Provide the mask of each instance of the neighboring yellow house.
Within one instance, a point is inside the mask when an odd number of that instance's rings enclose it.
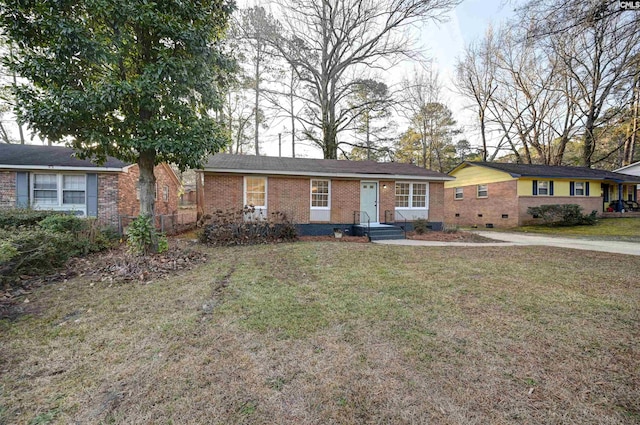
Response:
[[[445,223],[467,226],[496,227],[513,227],[537,221],[526,212],[529,207],[551,204],[579,204],[587,214],[594,210],[600,213],[607,211],[619,211],[626,207],[620,200],[638,201],[634,185],[640,182],[640,177],[607,171],[580,167],[474,162],[463,162],[448,174],[457,180],[445,182]]]

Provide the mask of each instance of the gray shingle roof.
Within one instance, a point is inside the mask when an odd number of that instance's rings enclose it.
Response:
[[[446,174],[424,169],[411,164],[392,162],[354,161],[319,159],[275,157],[246,155],[217,154],[210,157],[204,167],[204,171],[233,172],[249,172],[253,173],[301,175],[360,175],[364,177],[368,175],[410,176],[423,179],[444,180],[454,180]]]
[[[510,174],[514,177],[530,177],[553,178],[592,179],[593,180],[611,180],[621,182],[640,182],[640,177],[609,171],[582,167],[539,165],[535,164],[488,163],[490,162],[465,162],[468,164],[486,167],[506,172]]]
[[[5,166],[30,168],[28,167],[53,167],[104,168],[123,168],[130,164],[108,156],[106,163],[101,165],[97,165],[88,160],[84,160],[74,157],[74,151],[70,148],[59,146],[26,145],[14,144],[0,144],[0,167]]]

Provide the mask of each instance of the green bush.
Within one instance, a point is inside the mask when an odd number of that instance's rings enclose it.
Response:
[[[423,234],[432,228],[426,219],[418,218],[413,221],[413,228],[416,234]]]
[[[565,226],[588,225],[595,225],[597,217],[597,211],[592,211],[589,215],[582,214],[583,208],[576,204],[551,204],[549,205],[543,205],[536,207],[529,207],[526,212],[536,218],[540,218],[544,224],[552,226]]]
[[[0,209],[0,228],[8,228],[24,226],[28,227],[35,226],[40,222],[48,217],[62,215],[60,212],[44,210],[36,210],[24,208],[14,208],[10,209]]]
[[[130,251],[138,255],[145,255],[150,252],[153,244],[153,239],[157,238],[159,248],[158,252],[165,252],[168,248],[168,241],[165,235],[158,232],[155,227],[151,216],[145,215],[139,216],[129,224],[126,231],[127,241]]]
[[[71,215],[51,215],[38,222],[38,225],[42,228],[54,232],[70,232],[76,234],[87,229],[89,223],[85,220]]]
[[[27,275],[31,276],[48,273],[64,264],[70,257],[78,254],[78,249],[75,245],[73,235],[67,232],[58,233],[36,227],[22,228],[18,231],[12,230],[0,230],[0,238],[4,245],[10,246],[9,250],[11,254],[0,259],[0,280],[4,285],[13,283],[19,275]]]

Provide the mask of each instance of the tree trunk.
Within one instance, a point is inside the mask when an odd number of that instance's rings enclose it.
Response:
[[[482,161],[485,162],[487,161],[487,144],[486,139],[485,116],[485,111],[481,108],[480,107],[479,115],[480,127],[482,142],[483,149],[482,154]]]
[[[295,158],[295,124],[294,101],[294,92],[293,94],[294,86],[294,77],[295,79],[294,69],[292,68],[291,72],[290,99],[291,121],[292,131],[291,129],[292,147],[292,157]]]
[[[583,147],[582,158],[583,166],[589,168],[591,167],[591,163],[592,157],[594,150],[594,146],[595,142],[593,133],[595,129],[593,113],[590,110],[585,126],[584,143]]]
[[[152,225],[155,225],[155,205],[156,181],[154,173],[156,154],[155,149],[149,149],[140,152],[138,160],[139,172],[139,188],[140,216],[151,216]],[[153,253],[158,252],[158,240],[157,235],[154,231],[152,234],[150,251]]]
[[[255,125],[254,131],[255,133],[255,137],[254,141],[255,145],[255,152],[256,156],[259,156],[259,106],[260,86],[259,82],[260,76],[260,64],[261,58],[260,56],[261,50],[260,38],[257,38],[256,58],[255,69],[255,113],[254,111]]]

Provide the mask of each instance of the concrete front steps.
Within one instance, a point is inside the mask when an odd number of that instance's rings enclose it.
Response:
[[[381,224],[379,225],[372,225],[369,229],[369,237],[371,241],[386,240],[392,240],[405,239],[405,234],[402,228],[392,225]],[[354,225],[354,235],[359,236],[366,236],[368,230],[366,225]]]

